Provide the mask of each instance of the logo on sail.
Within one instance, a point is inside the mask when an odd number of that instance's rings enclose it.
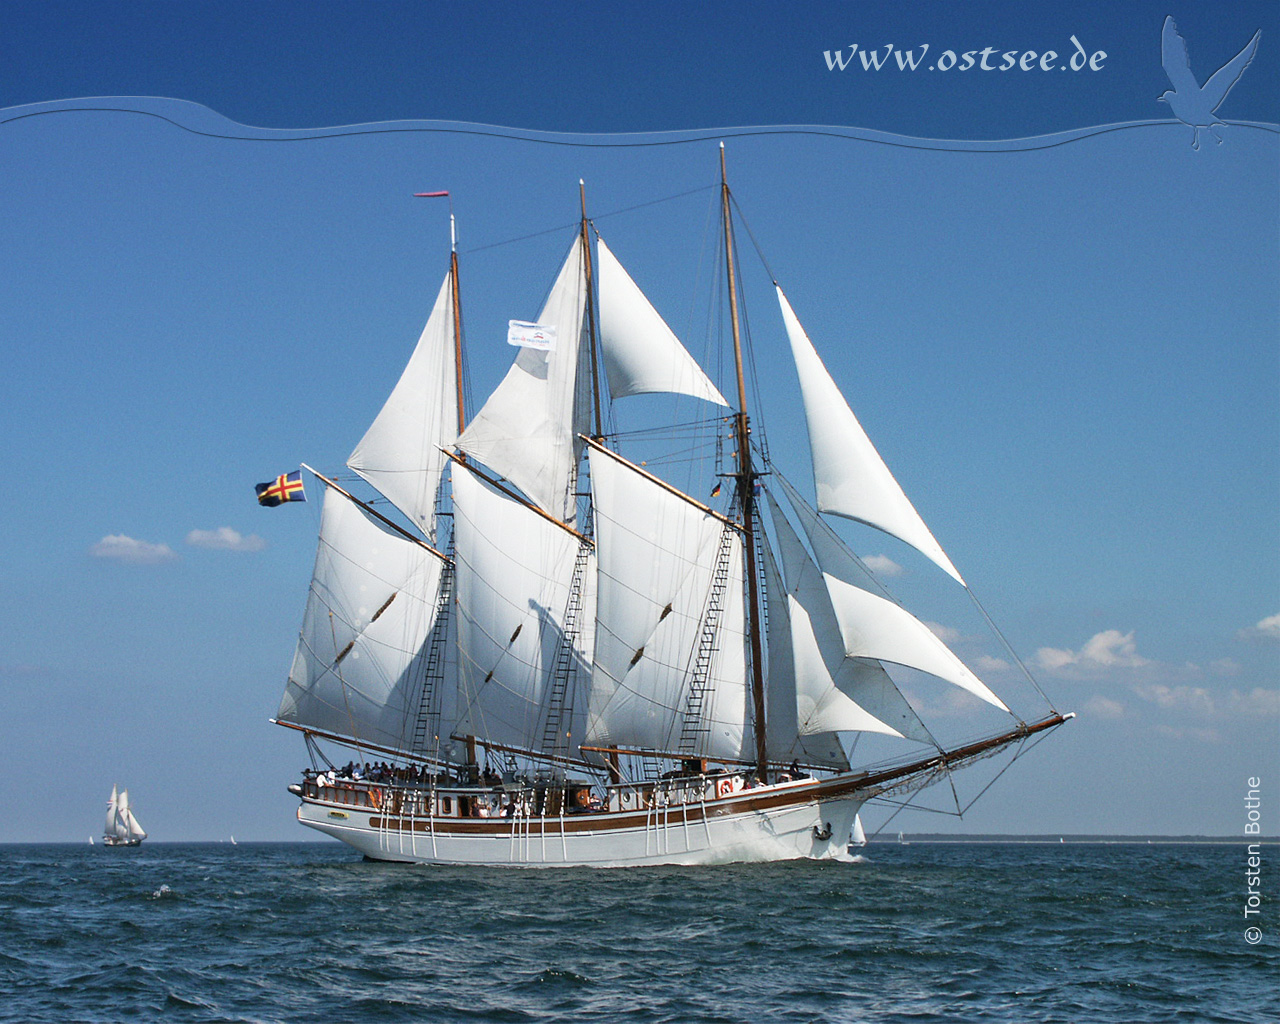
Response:
[[[556,326],[515,320],[509,320],[508,345],[537,349],[543,351],[553,351],[556,346]]]

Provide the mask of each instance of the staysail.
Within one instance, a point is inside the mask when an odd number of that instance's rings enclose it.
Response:
[[[776,289],[798,374],[811,445],[818,510],[861,522],[890,534],[911,545],[964,585],[962,578],[914,508],[872,444],[810,342],[780,286]]]
[[[446,276],[427,323],[409,361],[391,395],[347,461],[347,465],[389,499],[434,543],[435,535],[433,516],[442,475],[449,458],[441,449],[454,441],[458,428],[457,369],[453,334],[454,324],[452,277]]]
[[[921,621],[899,605],[866,589],[867,575],[853,555],[780,474],[777,478],[797,515],[815,553],[846,655],[850,659],[874,659],[902,665],[928,673],[962,688],[1003,711],[1008,711],[1006,705]]]
[[[811,658],[824,666],[829,675],[829,686],[841,693],[880,727],[870,729],[932,744],[932,738],[879,661],[872,657],[853,657],[848,652],[826,580],[801,543],[770,491],[766,492],[786,575],[788,599],[793,607],[792,618],[803,622],[812,646]],[[848,729],[852,727],[832,724],[830,728]],[[815,714],[815,727],[824,720]],[[823,710],[820,703],[813,711]]]
[[[602,240],[597,239],[600,304],[600,341],[610,394],[614,399],[644,393],[667,392],[688,395],[723,406],[728,404]]]
[[[444,564],[438,554],[390,529],[332,486],[325,494],[315,567],[299,642],[277,720],[400,751],[409,749],[415,716],[419,713],[429,654],[428,641],[436,624],[440,580]]]

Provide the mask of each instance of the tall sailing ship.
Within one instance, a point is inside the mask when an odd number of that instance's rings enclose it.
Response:
[[[844,517],[875,527],[918,549],[963,588],[964,582],[874,449],[778,287],[775,292],[798,374],[810,439],[816,505],[783,476],[749,417],[732,209],[722,150],[719,201],[737,405],[730,405],[613,255],[585,216],[537,320],[510,323],[515,363],[476,414],[466,417],[456,235],[449,270],[424,331],[400,380],[346,465],[384,498],[376,507],[308,466],[325,487],[317,558],[297,650],[275,722],[304,733],[313,764],[289,790],[299,797],[298,820],[379,860],[452,864],[614,866],[844,857],[851,829],[866,800],[913,792],[1066,720],[1052,708],[1030,721],[1016,715],[925,624],[892,599],[821,515]],[[691,398],[708,410],[704,433],[717,448],[721,485],[703,501],[652,472],[604,422],[610,402],[661,391]],[[998,730],[956,745],[938,742],[885,665],[926,673],[1007,716]],[[848,744],[865,733],[894,738],[907,754],[854,768]],[[320,743],[338,743],[348,752],[332,760]]]
[[[114,784],[109,799],[103,838],[104,845],[111,847],[137,847],[148,836],[138,822],[130,806],[128,790],[118,790]]]

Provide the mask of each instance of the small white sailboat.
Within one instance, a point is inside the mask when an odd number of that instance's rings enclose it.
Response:
[[[850,846],[858,848],[865,846],[867,843],[867,838],[860,818],[860,814],[855,814],[853,826],[851,834]]]
[[[698,365],[592,228],[585,211],[566,258],[535,322],[511,320],[507,341],[519,352],[505,377],[469,421],[464,413],[457,246],[427,325],[399,382],[346,464],[391,504],[374,507],[306,465],[325,486],[318,550],[299,642],[275,723],[303,732],[313,765],[294,786],[298,822],[352,845],[372,859],[425,863],[605,866],[714,863],[842,856],[862,804],[883,793],[912,791],[1069,718],[1053,709],[1030,722],[1014,714],[920,619],[886,596],[819,512],[871,525],[915,548],[961,587],[967,587],[869,441],[779,287],[774,286],[809,428],[816,507],[782,476],[747,410],[731,207],[722,151],[719,203],[736,383],[736,410]],[[681,488],[651,472],[624,435],[607,430],[608,402],[658,392],[687,396],[711,412],[697,427],[702,479]],[[898,664],[966,692],[1005,718],[982,738],[939,744],[885,667]],[[841,735],[871,733],[907,744],[894,760],[853,767]],[[340,743],[360,759],[336,770],[317,742]],[[693,486],[712,490],[707,503],[691,496]]]
[[[138,822],[130,806],[128,790],[118,790],[114,784],[109,801],[103,839],[104,845],[112,847],[137,847],[147,835]]]

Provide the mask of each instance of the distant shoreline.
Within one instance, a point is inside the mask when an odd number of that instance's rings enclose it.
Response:
[[[1045,834],[954,834],[922,833],[904,833],[904,844],[935,844],[1082,845],[1244,845],[1258,843],[1269,846],[1280,845],[1280,836],[1244,837],[1240,836],[1170,835],[1120,835],[1051,833]],[[213,839],[209,840],[148,840],[144,848],[163,846],[222,845],[226,846],[267,845],[322,847],[333,845],[324,840],[239,840],[237,844],[229,844],[226,840]],[[0,847],[61,846],[86,846],[87,843],[65,840],[0,841]],[[897,833],[868,836],[868,846],[898,846]]]

